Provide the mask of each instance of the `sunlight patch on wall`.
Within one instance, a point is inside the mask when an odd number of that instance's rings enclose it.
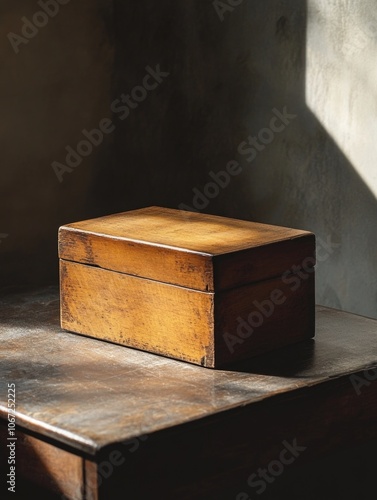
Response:
[[[308,0],[308,15],[306,61],[306,103],[313,113],[353,166],[373,194],[377,197],[377,9],[371,10],[369,0],[354,2],[342,0]]]

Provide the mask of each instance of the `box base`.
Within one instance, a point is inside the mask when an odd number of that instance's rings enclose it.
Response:
[[[87,265],[60,260],[61,302],[61,327],[69,331],[112,342],[212,368],[219,368],[314,336],[314,271],[304,280],[293,274],[284,280],[280,277],[222,292],[204,292],[159,282]]]

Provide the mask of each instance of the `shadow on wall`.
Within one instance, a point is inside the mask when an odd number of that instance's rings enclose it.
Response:
[[[0,88],[1,114],[0,139],[2,147],[2,163],[0,171],[0,286],[57,282],[58,276],[57,235],[58,225],[100,214],[106,210],[106,202],[93,199],[93,183],[111,159],[111,137],[106,137],[101,148],[96,148],[70,173],[65,173],[61,183],[50,164],[55,161],[66,164],[67,146],[75,147],[82,138],[82,130],[97,127],[100,120],[110,115],[111,79],[113,61],[112,0],[90,0],[63,2],[47,14],[36,0],[2,0],[0,8]]]
[[[22,5],[5,2],[1,25],[1,54],[5,76],[1,80],[6,120],[0,133],[6,145],[3,154],[5,168],[1,173],[3,189],[0,234],[8,234],[0,246],[3,284],[57,281],[56,231],[59,224],[148,205],[193,207],[200,211],[312,230],[317,234],[322,251],[317,273],[317,302],[377,318],[376,198],[354,168],[355,155],[342,153],[343,145],[331,116],[338,112],[339,130],[354,130],[353,123],[365,120],[365,108],[356,99],[340,99],[338,107],[328,106],[334,97],[327,90],[334,81],[337,49],[351,51],[342,31],[330,26],[336,16],[343,22],[350,7],[336,1],[329,12],[323,0],[288,0],[242,1],[238,2],[203,0],[185,2],[140,0],[136,2],[102,0],[67,5],[15,56],[6,36],[10,30],[20,31],[20,17],[33,15],[34,2],[23,0]],[[64,173],[60,184],[50,166],[54,160],[67,166],[65,145],[77,145],[82,138],[82,130],[97,128],[103,118],[111,118],[114,129],[71,173]],[[371,61],[361,59],[339,82],[347,82],[350,98],[357,84],[352,74]],[[363,158],[374,162],[373,135],[365,134]],[[361,20],[372,0],[354,6]],[[323,30],[330,36],[324,45]],[[376,46],[376,37],[366,42]]]
[[[377,212],[376,198],[332,137],[332,130],[326,130],[308,106],[308,94],[314,109],[329,106],[327,90],[335,73],[325,70],[333,67],[331,42],[350,52],[349,40],[338,40],[335,31],[325,49],[320,27],[328,29],[328,18],[317,14],[325,7],[322,1],[311,1],[309,7],[302,0],[256,2],[244,1],[232,7],[229,2],[161,2],[157,5],[145,0],[133,5],[115,1],[116,25],[115,93],[119,94],[132,87],[140,78],[145,64],[159,63],[170,75],[148,102],[119,126],[116,135],[116,173],[119,189],[119,209],[136,196],[141,205],[158,204],[207,212],[312,230],[318,235],[317,302],[377,318],[377,261],[375,257]],[[345,101],[334,112],[340,128],[352,129],[352,121],[363,121],[363,110],[354,103]],[[342,18],[346,16],[346,7],[337,1],[331,10]],[[365,136],[364,143],[373,150],[374,136]],[[357,85],[349,74],[345,85]]]

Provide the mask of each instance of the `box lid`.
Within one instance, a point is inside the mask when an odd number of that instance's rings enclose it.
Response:
[[[297,272],[303,265],[307,268],[315,266],[315,236],[311,232],[205,214],[158,207],[150,207],[65,225],[59,229],[59,257],[63,259],[207,292],[220,291],[279,276],[286,272]]]

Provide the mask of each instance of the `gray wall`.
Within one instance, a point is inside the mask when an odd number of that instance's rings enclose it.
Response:
[[[377,318],[377,260],[375,254],[377,234],[376,167],[377,153],[374,136],[377,111],[375,100],[377,30],[373,29],[376,12],[372,0],[359,2],[304,0],[246,0],[219,15],[211,0],[126,2],[122,0],[70,3],[15,56],[5,34],[19,29],[19,18],[33,11],[36,3],[24,0],[20,3],[2,2],[1,24],[3,73],[1,84],[7,126],[0,130],[5,160],[1,172],[2,195],[0,201],[3,206],[0,233],[10,233],[0,246],[4,282],[26,280],[25,268],[37,279],[56,280],[55,241],[58,223],[153,204],[169,206],[196,206],[205,212],[313,230],[319,238],[319,263],[317,269],[317,302]],[[82,128],[94,128],[103,117],[110,116],[113,102],[142,82],[148,67],[158,66],[170,75],[144,97],[123,121],[119,112],[113,113],[115,130],[74,172],[65,175],[61,184],[51,171],[51,160],[64,161],[64,146],[79,142]],[[242,169],[215,197],[208,183],[213,181],[210,173],[225,169],[228,161],[236,160]],[[270,119],[285,108],[294,117],[277,131],[277,122]],[[198,205],[193,189],[213,196]],[[257,135],[260,152],[242,143]],[[273,122],[275,133],[267,130]]]
[[[133,87],[140,78],[145,64],[159,62],[171,75],[117,130],[116,159],[123,205],[155,203],[175,207],[196,205],[201,211],[312,230],[318,237],[317,302],[377,318],[377,260],[376,143],[371,124],[376,121],[377,113],[370,87],[376,85],[371,72],[377,40],[377,36],[354,38],[353,33],[365,30],[364,25],[375,11],[373,2],[311,1],[308,6],[303,0],[277,1],[245,1],[231,11],[224,12],[221,20],[211,1],[171,2],[156,3],[145,0],[131,6],[116,0],[116,93]],[[261,132],[266,143],[257,153],[242,154],[247,147],[240,144],[269,125],[274,110],[283,111],[286,105],[288,112],[297,116],[280,133]],[[212,180],[209,173],[224,170],[230,160],[237,160],[243,169],[217,196],[206,201],[195,199],[193,189],[203,192]],[[344,58],[355,63],[344,70]]]

